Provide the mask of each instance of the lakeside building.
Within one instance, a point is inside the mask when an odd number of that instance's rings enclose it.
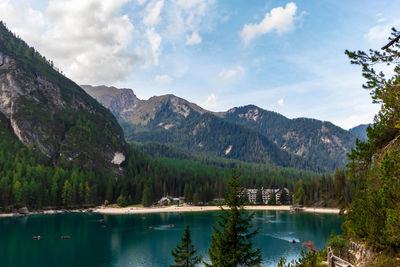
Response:
[[[274,197],[275,195],[275,202],[278,203],[281,195],[281,189],[266,189],[262,188],[262,199],[264,204],[267,204],[273,195]],[[246,189],[249,203],[254,204],[256,203],[257,197],[257,193],[259,189]],[[286,188],[283,189],[286,191],[287,195],[289,195],[289,190]]]
[[[184,202],[184,197],[174,197],[176,198],[167,195],[167,196],[162,197],[157,203],[164,206],[167,206],[171,204],[183,204]]]

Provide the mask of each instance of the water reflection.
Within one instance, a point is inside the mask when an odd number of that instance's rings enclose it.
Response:
[[[192,239],[199,253],[207,257],[207,249],[210,243],[211,225],[214,224],[215,212],[201,212],[199,213],[172,213],[128,215],[72,214],[40,215],[14,218],[0,218],[0,256],[2,266],[168,266],[172,259],[170,252],[180,240],[185,224],[191,227]],[[301,242],[312,240],[318,248],[322,248],[327,240],[332,229],[337,233],[341,232],[340,226],[342,219],[335,215],[291,214],[287,212],[269,211],[257,211],[253,221],[255,227],[259,227],[260,231],[253,244],[262,249],[263,257],[263,265],[268,266],[275,265],[281,256],[291,259],[298,257],[301,249]],[[63,240],[59,237],[70,234],[71,239]],[[31,238],[38,235],[42,236],[40,240],[35,240]]]

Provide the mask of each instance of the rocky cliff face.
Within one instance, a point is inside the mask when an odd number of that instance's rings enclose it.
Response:
[[[24,79],[24,73],[17,68],[15,60],[7,55],[0,52],[0,84],[0,111],[9,119],[14,132],[20,141],[26,145],[31,142],[49,157],[56,157],[59,147],[60,136],[51,129],[51,125],[41,123],[37,120],[33,118],[36,114],[34,114],[35,110],[31,110],[29,115],[28,105],[36,107],[42,104],[40,97],[46,99],[46,105],[42,105],[41,110],[48,120],[67,105],[60,97],[60,89],[54,86],[43,77],[36,77],[33,79]]]
[[[34,148],[41,151],[51,160],[57,162],[61,157],[69,161],[76,161],[80,165],[88,164],[96,168],[101,168],[121,163],[121,159],[126,149],[122,130],[111,113],[83,91],[80,87],[53,69],[47,61],[24,42],[17,38],[0,23],[0,111],[10,123],[14,133],[21,142],[26,145],[33,144]]]
[[[207,111],[196,105],[173,95],[154,96],[147,100],[142,100],[138,99],[131,89],[118,89],[114,87],[82,85],[80,86],[90,95],[96,99],[107,108],[110,109],[117,118],[124,122],[145,125],[151,120],[154,119],[157,114],[166,107],[172,112],[178,116],[182,116],[187,119],[191,112],[201,114],[207,113]]]
[[[96,99],[112,112],[116,117],[121,119],[128,120],[135,112],[142,103],[143,101],[138,99],[131,89],[118,89],[114,87],[100,86],[96,86],[96,87],[88,85],[82,85],[81,87],[90,95]]]

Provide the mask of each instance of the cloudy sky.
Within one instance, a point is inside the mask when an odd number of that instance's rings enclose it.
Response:
[[[371,103],[369,92],[361,88],[363,80],[358,66],[351,66],[344,53],[345,49],[353,50],[378,49],[385,43],[391,27],[400,27],[398,12],[400,8],[400,0],[367,1],[363,0],[297,0],[290,1],[270,0],[0,0],[0,20],[5,21],[8,27],[49,59],[69,77],[79,84],[108,85],[133,89],[138,98],[146,99],[154,95],[174,94],[214,111],[223,111],[235,106],[254,104],[268,110],[274,110],[290,118],[308,117],[331,121],[346,129],[362,123],[370,123],[379,107]]]

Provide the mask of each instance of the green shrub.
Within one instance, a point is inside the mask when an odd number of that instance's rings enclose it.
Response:
[[[125,196],[124,195],[120,195],[117,199],[117,202],[118,206],[123,207],[124,207],[128,206],[128,202]]]

